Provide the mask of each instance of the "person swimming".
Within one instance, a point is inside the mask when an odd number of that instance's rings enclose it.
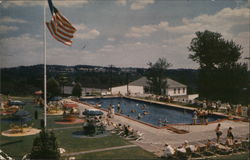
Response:
[[[136,113],[136,111],[137,110],[133,109],[132,108],[131,113]]]
[[[138,115],[137,119],[141,119],[142,117],[141,113],[138,113]]]
[[[147,111],[145,110],[144,109],[143,114],[146,115],[151,114]]]

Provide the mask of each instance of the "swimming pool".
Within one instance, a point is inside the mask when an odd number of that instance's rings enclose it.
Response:
[[[79,99],[82,101],[93,105],[100,104],[100,108],[108,109],[109,104],[114,105],[116,113],[118,111],[117,108],[117,104],[120,103],[123,115],[128,116],[131,118],[145,122],[159,127],[162,126],[162,122],[168,121],[167,122],[167,124],[191,124],[192,122],[192,117],[193,111],[191,110],[165,105],[138,100],[127,98],[122,98],[116,97],[118,98],[103,98]],[[208,120],[209,122],[221,119],[225,119],[226,117],[225,116],[215,115],[209,115]],[[149,114],[143,115],[143,111],[145,111],[149,112]],[[142,116],[139,120],[138,116],[139,112]],[[136,111],[132,113],[131,110],[132,110]]]

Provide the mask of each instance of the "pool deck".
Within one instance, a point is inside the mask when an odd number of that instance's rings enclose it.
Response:
[[[178,134],[171,131],[167,129],[162,128],[162,129],[148,125],[143,124],[140,122],[133,120],[121,115],[115,115],[115,117],[111,120],[112,122],[130,125],[133,129],[138,130],[144,134],[142,140],[138,141],[133,141],[133,143],[137,145],[150,152],[152,152],[159,156],[163,154],[162,150],[164,149],[164,145],[167,143],[173,146],[178,146],[184,143],[185,140],[188,140],[192,144],[198,144],[202,142],[207,141],[207,139],[212,139],[216,138],[215,129],[218,123],[221,123],[221,129],[224,134],[220,138],[225,138],[227,133],[227,129],[232,126],[233,130],[234,137],[239,137],[246,138],[249,134],[249,123],[240,121],[225,120],[220,122],[211,123],[207,125],[179,125],[175,126],[175,128],[189,131],[189,133],[183,134]],[[79,110],[90,109],[94,107],[80,102],[74,102],[79,104]],[[178,105],[180,107],[191,109],[190,108],[183,106]],[[66,101],[71,101],[70,99]]]

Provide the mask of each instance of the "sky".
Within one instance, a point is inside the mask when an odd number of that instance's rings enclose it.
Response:
[[[171,69],[182,68],[198,69],[199,65],[188,58],[189,52],[187,48],[190,44],[191,40],[195,37],[195,32],[208,30],[221,33],[224,38],[228,40],[232,40],[243,47],[241,62],[247,62],[245,57],[249,57],[250,7],[250,0],[72,0],[68,1],[64,0],[53,0],[54,4],[57,8],[73,25],[77,30],[71,47],[64,45],[52,38],[46,27],[46,36],[47,64],[70,65],[91,65],[106,66],[113,65],[117,67],[147,67],[149,62],[156,62],[158,58],[166,58],[167,61],[172,64]],[[5,67],[26,66],[44,63],[44,5],[46,8],[46,22],[52,18],[46,1],[26,0],[0,0],[0,56],[1,68]]]

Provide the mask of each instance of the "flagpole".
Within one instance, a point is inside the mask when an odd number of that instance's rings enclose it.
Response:
[[[47,75],[46,70],[46,2],[45,0],[44,7],[44,127],[46,130],[47,122],[46,112],[47,100],[47,77],[46,73]]]

